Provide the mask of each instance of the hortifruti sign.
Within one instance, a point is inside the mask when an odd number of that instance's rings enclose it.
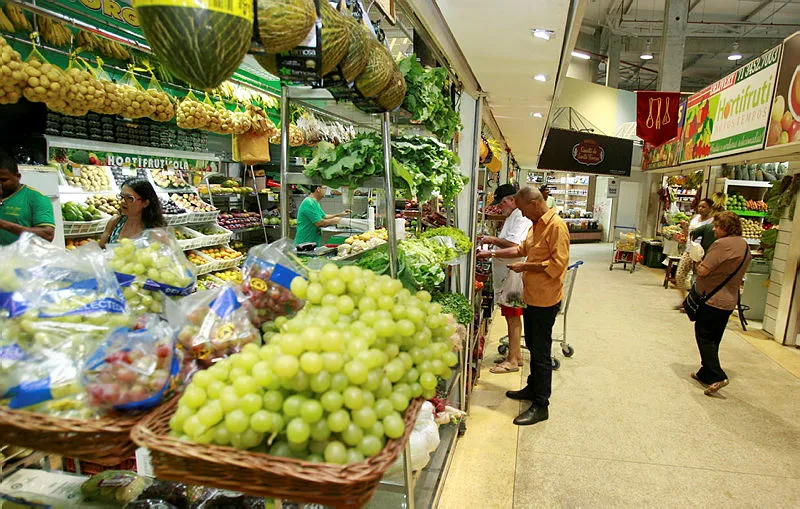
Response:
[[[719,81],[688,98],[683,130],[683,145],[681,161],[686,162],[734,154],[763,148],[766,134],[773,92],[775,85],[782,46],[777,46]]]

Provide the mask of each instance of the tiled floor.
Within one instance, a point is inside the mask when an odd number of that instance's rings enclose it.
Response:
[[[505,390],[518,388],[528,369],[514,374],[496,375],[487,372],[496,351],[496,340],[505,334],[503,318],[494,321],[483,369],[473,400],[466,436],[459,441],[440,503],[441,508],[614,507],[795,507],[800,506],[800,350],[781,346],[756,331],[742,333],[737,320],[731,320],[721,347],[721,360],[732,382],[715,397],[704,396],[701,386],[688,377],[699,363],[691,322],[672,308],[682,299],[676,290],[661,287],[663,273],[642,266],[632,275],[620,268],[609,272],[610,245],[573,245],[572,259],[584,259],[569,312],[568,338],[576,354],[567,360],[554,348],[563,365],[554,374],[549,421],[520,429],[511,423],[521,405],[504,397]]]

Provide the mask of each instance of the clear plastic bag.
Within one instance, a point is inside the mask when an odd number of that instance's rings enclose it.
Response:
[[[136,330],[122,328],[112,331],[87,361],[84,368],[82,382],[89,396],[89,405],[101,408],[112,408],[122,411],[147,409],[158,405],[176,383],[181,369],[181,357],[175,349],[175,329],[165,322],[151,315],[143,328]]]
[[[305,277],[306,271],[288,255],[294,248],[290,239],[281,239],[269,245],[265,244],[257,246],[251,249],[242,267],[243,281],[240,286],[247,300],[246,304],[252,324],[259,328],[278,317],[283,316],[292,317],[303,307],[304,302],[296,297],[292,292],[290,288],[292,280],[296,277]]]
[[[120,470],[107,470],[91,477],[81,485],[81,491],[87,501],[100,501],[119,504],[125,504],[134,500],[152,483],[151,479],[140,476],[133,472]]]
[[[498,294],[497,300],[499,304],[509,307],[520,308],[525,307],[522,274],[510,270],[509,271]]]
[[[196,272],[178,245],[174,235],[165,229],[148,229],[135,239],[121,239],[119,244],[108,245],[112,252],[109,265],[115,271],[130,309],[137,314],[152,313],[159,313],[163,311],[164,296],[184,296],[190,294],[196,282]]]
[[[80,398],[83,394],[79,381],[80,371],[84,361],[106,337],[110,331],[132,323],[132,318],[126,309],[121,290],[113,272],[108,268],[104,255],[96,243],[90,243],[71,251],[59,248],[30,233],[25,233],[6,252],[11,260],[36,260],[35,264],[15,269],[18,288],[7,295],[2,304],[7,318],[0,318],[0,357],[3,369],[0,373],[0,397],[10,398],[10,408],[22,408],[64,398]],[[77,403],[53,408],[54,411],[85,408]],[[35,409],[45,411],[51,409],[39,407]]]
[[[686,250],[689,254],[692,261],[697,262],[701,262],[705,255],[705,251],[701,244],[695,241],[691,241],[689,245]]]
[[[167,313],[170,323],[179,327],[178,340],[191,356],[202,363],[210,363],[239,351],[242,346],[249,343],[261,344],[261,335],[250,322],[248,310],[242,305],[244,297],[234,286],[226,285],[219,288],[196,293],[182,299],[179,303],[167,302]]]

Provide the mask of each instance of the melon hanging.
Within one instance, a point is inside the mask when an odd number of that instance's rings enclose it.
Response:
[[[356,78],[355,83],[357,89],[364,97],[369,98],[375,97],[388,86],[396,66],[388,49],[375,38],[369,38],[367,46],[369,53],[369,57],[367,65],[363,72]]]
[[[266,53],[273,54],[291,50],[300,44],[308,35],[317,20],[317,14],[314,0],[257,0],[257,31],[262,45]]]
[[[334,9],[327,0],[320,0],[320,12],[322,20],[322,61],[321,76],[324,76],[333,71],[340,63],[347,53],[350,42],[350,35],[348,26],[345,17]]]
[[[220,7],[225,3],[214,0],[193,0],[190,8],[185,0],[134,0],[133,4],[146,39],[152,50],[169,71],[198,89],[206,90],[218,87],[222,82],[229,78],[240,65],[250,46],[253,24],[253,0],[240,0],[228,3],[231,8]]]

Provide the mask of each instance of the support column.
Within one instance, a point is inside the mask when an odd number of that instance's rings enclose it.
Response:
[[[690,0],[666,0],[664,15],[663,29],[661,41],[659,70],[657,87],[659,91],[680,91],[682,78],[686,33]]]
[[[608,57],[606,63],[606,71],[605,86],[613,88],[619,88],[620,70],[620,58],[622,46],[622,39],[619,34],[611,33],[608,40]]]

